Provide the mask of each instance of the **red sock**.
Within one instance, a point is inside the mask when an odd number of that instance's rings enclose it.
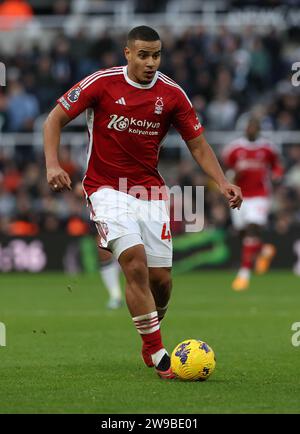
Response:
[[[151,355],[156,353],[160,350],[164,348],[162,341],[157,311],[147,314],[143,315],[132,318],[137,329],[140,334],[146,348]]]
[[[243,268],[252,269],[255,260],[257,255],[261,249],[262,245],[262,243],[260,239],[255,237],[249,237],[249,236],[244,238],[242,246],[242,260],[241,267]]]

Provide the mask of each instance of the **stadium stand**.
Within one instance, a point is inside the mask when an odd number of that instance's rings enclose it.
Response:
[[[59,96],[75,82],[98,69],[124,63],[122,48],[129,22],[134,24],[151,17],[151,23],[159,29],[163,42],[163,61],[160,69],[180,84],[187,92],[193,102],[206,129],[206,135],[218,153],[232,138],[240,135],[251,113],[261,117],[263,131],[281,150],[286,170],[283,183],[275,188],[272,219],[273,225],[279,232],[300,221],[299,201],[300,197],[300,86],[292,86],[292,63],[297,59],[300,34],[299,28],[293,24],[293,17],[299,14],[299,1],[282,2],[273,0],[261,2],[217,1],[213,2],[177,1],[143,2],[129,1],[43,1],[31,0],[30,4],[34,14],[31,20],[10,31],[2,27],[3,43],[0,48],[0,58],[6,67],[7,85],[0,88],[0,232],[14,234],[16,222],[32,222],[35,226],[26,230],[50,231],[67,228],[71,219],[79,217],[84,221],[89,220],[80,193],[55,195],[48,188],[43,170],[41,127],[45,117]],[[162,152],[161,169],[169,185],[196,185],[200,183],[207,186],[206,203],[206,226],[227,227],[230,223],[228,211],[215,189],[195,167],[189,158],[182,142],[175,132],[169,135]],[[84,158],[87,139],[83,116],[67,128],[63,137],[62,160],[72,179],[73,185],[78,186],[84,169]],[[85,15],[90,16],[90,26],[82,25],[80,18]],[[185,17],[189,17],[189,28],[184,25]],[[174,25],[174,21],[180,14],[181,20]],[[260,11],[254,9],[258,2]],[[289,9],[283,10],[289,2]],[[22,33],[22,25],[27,29]]]

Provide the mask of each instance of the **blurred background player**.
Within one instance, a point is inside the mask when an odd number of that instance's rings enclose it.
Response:
[[[107,308],[114,310],[120,308],[122,305],[122,293],[120,283],[120,268],[118,263],[113,256],[111,252],[100,247],[98,247],[98,252],[100,263],[99,272],[105,287],[109,295],[109,300],[107,304]],[[97,241],[99,238],[97,236]]]
[[[102,280],[104,286],[109,296],[109,299],[107,303],[107,308],[114,310],[120,308],[122,305],[122,293],[120,283],[120,268],[118,263],[115,259],[110,251],[100,247],[100,238],[97,233],[96,237],[96,242],[99,260],[99,273]],[[84,200],[84,193],[82,187],[82,183],[78,181],[75,184],[73,190],[74,196],[80,199],[81,201]],[[69,173],[71,167],[65,164],[63,167]],[[89,232],[95,233],[95,226],[93,225]]]
[[[237,210],[231,210],[232,221],[233,225],[241,233],[242,244],[241,265],[237,275],[232,284],[232,288],[237,291],[245,290],[248,288],[252,269],[255,267],[255,271],[259,274],[263,274],[267,271],[276,252],[275,247],[271,244],[263,244],[262,238],[263,230],[267,223],[270,209],[271,182],[280,179],[283,173],[283,169],[280,162],[278,153],[274,145],[268,140],[260,136],[260,120],[251,117],[246,128],[245,136],[235,140],[225,148],[223,155],[225,166],[234,171],[234,182],[241,187],[244,197],[243,207],[237,213]]]

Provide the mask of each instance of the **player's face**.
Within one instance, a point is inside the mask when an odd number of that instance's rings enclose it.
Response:
[[[249,140],[255,140],[259,134],[260,128],[259,122],[253,120],[248,123],[246,130],[246,134]]]
[[[159,67],[161,58],[161,41],[147,41],[135,40],[129,44],[129,46],[125,48],[125,56],[128,62],[128,74],[129,78],[136,82],[143,84],[147,84],[151,82],[156,72]]]

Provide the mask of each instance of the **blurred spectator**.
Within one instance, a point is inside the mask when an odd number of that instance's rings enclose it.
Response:
[[[264,49],[263,43],[261,39],[257,37],[254,41],[250,55],[251,56],[250,61],[250,71],[251,81],[252,87],[258,91],[258,92],[262,90],[268,86],[268,84],[271,84],[268,79],[269,79],[270,67],[270,58],[269,54],[265,48]]]
[[[72,181],[74,182],[78,176],[78,172],[79,170],[77,165],[71,155],[71,151],[70,147],[66,146],[64,146],[60,151],[60,164],[63,169],[68,173]]]
[[[7,96],[0,92],[0,132],[3,131],[3,132],[6,131],[7,127],[8,118],[7,109]]]
[[[70,42],[67,38],[63,36],[59,36],[56,41],[51,53],[52,59],[52,72],[55,78],[57,84],[57,88],[58,94],[64,93],[66,88],[71,87],[74,79],[73,75],[76,68],[75,67],[73,57],[71,50]]]
[[[35,94],[39,101],[40,107],[42,113],[46,112],[53,104],[53,97],[57,92],[57,86],[55,78],[55,72],[52,67],[52,60],[50,56],[44,53],[37,61],[36,68],[36,83]]]
[[[10,30],[15,27],[19,25],[27,22],[31,20],[33,15],[33,10],[29,3],[24,0],[4,0],[4,2],[0,4],[0,30]]]
[[[285,211],[280,211],[276,216],[275,218],[274,227],[275,230],[278,234],[283,235],[287,233],[293,222],[293,220],[292,216],[289,212]]]
[[[3,184],[3,182],[0,178],[0,218],[3,217],[10,217],[12,216],[14,212],[16,207],[16,203],[15,198],[13,194],[6,190]]]
[[[53,3],[53,14],[56,15],[68,15],[70,11],[70,2],[66,0],[55,0]]]
[[[216,96],[208,105],[207,110],[208,126],[210,129],[221,130],[232,130],[234,127],[236,117],[238,112],[238,108],[237,104],[234,100],[230,99],[226,92],[219,92]]]
[[[14,161],[10,160],[6,162],[5,167],[3,171],[3,177],[2,182],[4,190],[9,193],[16,193],[20,187],[21,185],[22,180],[22,176],[16,165]]]
[[[39,104],[37,98],[33,95],[26,92],[23,85],[18,81],[13,81],[9,83],[8,92],[7,114],[8,118],[8,130],[12,132],[32,131],[35,118],[39,115]]]
[[[81,217],[76,216],[72,216],[69,220],[67,226],[67,233],[72,236],[81,236],[89,234],[90,230],[89,229],[89,225],[80,218]]]
[[[42,216],[42,220],[41,229],[45,232],[52,232],[54,233],[59,231],[61,227],[61,222],[57,216],[53,213],[48,213]]]
[[[11,222],[9,226],[9,232],[8,234],[12,236],[34,236],[38,234],[39,230],[39,228],[37,224],[30,221],[27,221],[27,219],[23,219],[21,218]]]
[[[286,181],[287,182],[285,182],[287,186],[297,189],[299,192],[300,194],[300,161],[292,167],[287,173],[285,177]]]
[[[168,0],[161,0],[157,1],[151,0],[143,0],[142,2],[138,0],[134,0],[135,8],[135,12],[138,13],[156,13],[165,11],[166,5]]]
[[[285,185],[289,188],[295,191],[296,195],[295,200],[296,204],[300,204],[300,143],[299,145],[295,145],[290,148],[288,154],[288,158],[289,168],[286,174],[285,179]],[[300,221],[300,211],[298,206],[296,210],[297,220]]]

